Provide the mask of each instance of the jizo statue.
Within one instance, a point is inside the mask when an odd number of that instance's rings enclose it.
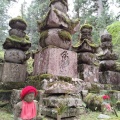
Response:
[[[26,87],[22,89],[20,96],[21,97],[21,101],[16,104],[14,110],[14,120],[37,120],[37,117],[38,113],[37,115],[38,109],[38,102],[35,100],[34,100],[37,94],[37,92],[36,88],[35,88],[32,86],[26,86]]]

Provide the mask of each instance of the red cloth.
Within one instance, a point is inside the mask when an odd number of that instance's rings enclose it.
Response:
[[[107,95],[102,96],[102,97],[105,101],[105,99],[109,99],[111,98]]]
[[[23,88],[20,95],[21,99],[22,99],[28,94],[32,92],[34,92],[36,97],[37,93],[37,89],[35,87],[31,86],[25,86],[27,87]]]
[[[36,106],[34,101],[33,101],[29,103],[23,100],[22,101],[22,109],[20,117],[22,120],[31,120],[36,117],[37,112],[36,111]]]

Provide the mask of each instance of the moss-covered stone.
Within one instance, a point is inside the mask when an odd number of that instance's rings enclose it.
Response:
[[[26,36],[23,38],[21,38],[17,36],[13,35],[10,36],[5,40],[9,39],[9,40],[18,42],[23,43],[30,43],[29,38],[30,37]]]
[[[116,104],[118,110],[120,111],[120,101],[117,101]]]
[[[39,28],[40,33],[41,32],[48,29],[47,22],[49,17],[50,11],[51,10],[49,10],[44,17],[43,17],[41,21],[39,20],[37,20],[37,24]]]
[[[100,93],[100,86],[99,88],[97,84],[93,84],[92,82],[91,87],[91,88],[87,90],[91,93]]]
[[[48,36],[48,30],[44,31],[42,31],[40,35],[40,41],[44,41],[45,41],[45,40]],[[46,42],[44,42],[44,43],[45,43]]]
[[[83,43],[87,43],[90,47],[94,48],[98,48],[98,46],[92,42],[87,39],[86,39],[82,41],[79,41],[76,45],[72,46],[76,48],[83,45]]]
[[[64,21],[68,26],[68,31],[72,31],[74,28],[80,21],[79,19],[72,20],[64,14],[61,15],[61,13],[60,15],[57,9],[54,9],[54,11],[58,17]]]
[[[66,40],[71,41],[72,37],[70,33],[64,30],[62,30],[58,32],[59,37],[63,40]]]
[[[10,20],[9,23],[9,24],[13,24],[14,22],[19,21],[23,23],[27,26],[27,24],[25,20],[20,16],[17,16],[17,17]]]
[[[4,82],[6,83],[0,82],[0,89],[5,90],[19,89],[22,88],[26,85],[26,82]]]
[[[11,97],[12,90],[0,90],[0,101],[5,101],[10,100],[10,95]]]
[[[71,83],[72,79],[71,77],[66,77],[68,76],[64,77],[66,76],[58,76],[58,80],[62,81],[60,80]]]
[[[40,74],[42,75],[33,76],[29,76],[27,79],[27,81],[42,81],[44,79],[49,79],[53,78],[53,75],[51,74]]]
[[[101,105],[103,101],[102,96],[97,94],[89,93],[84,99],[84,101],[89,109],[93,110],[94,111],[98,111],[96,110],[101,111]]]
[[[85,28],[93,30],[92,29],[92,25],[88,24],[85,24],[81,26],[80,30],[83,30]]]

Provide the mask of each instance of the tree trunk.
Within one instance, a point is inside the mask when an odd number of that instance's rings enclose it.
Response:
[[[103,9],[103,5],[102,0],[97,0],[98,6],[98,17],[101,17],[102,15]]]

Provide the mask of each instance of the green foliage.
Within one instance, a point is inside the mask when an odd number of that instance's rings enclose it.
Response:
[[[107,26],[108,33],[109,32],[112,36],[112,42],[114,46],[113,49],[119,56],[120,52],[120,21],[116,21],[111,24],[112,25]],[[118,60],[120,63],[120,56]]]
[[[107,27],[108,32],[112,35],[112,41],[114,45],[115,45],[119,44],[120,38],[120,21],[117,21],[108,26]]]

